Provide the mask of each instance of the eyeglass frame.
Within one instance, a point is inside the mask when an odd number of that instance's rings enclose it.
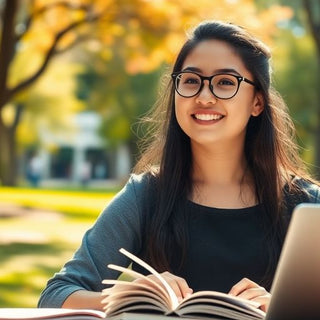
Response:
[[[204,86],[204,80],[208,80],[209,82],[209,89],[212,94],[217,98],[219,99],[226,100],[233,98],[238,92],[240,87],[241,82],[243,81],[254,86],[255,87],[257,87],[256,83],[242,76],[226,73],[221,73],[215,74],[211,76],[203,76],[197,73],[198,72],[191,71],[187,70],[189,71],[182,71],[174,72],[170,75],[173,80],[174,87],[176,92],[181,96],[185,98],[191,98],[199,94],[203,88]],[[213,90],[213,86],[211,83],[212,79],[216,76],[220,76],[218,75],[227,75],[235,77],[237,79],[238,83],[237,89],[234,94],[230,97],[226,98],[222,98],[216,95]],[[198,91],[194,94],[190,96],[185,96],[180,93],[179,92],[177,88],[176,81],[177,77],[183,73],[191,73],[196,75],[201,79],[201,83]]]

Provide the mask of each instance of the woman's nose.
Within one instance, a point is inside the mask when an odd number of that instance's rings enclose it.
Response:
[[[212,103],[216,103],[217,101],[217,99],[212,92],[210,86],[211,86],[209,82],[208,81],[204,81],[203,85],[199,93],[196,98],[197,102],[200,103],[205,104]]]

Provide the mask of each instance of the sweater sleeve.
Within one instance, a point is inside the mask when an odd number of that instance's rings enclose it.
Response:
[[[143,204],[143,198],[147,197],[147,179],[145,175],[132,175],[126,185],[115,197],[99,216],[93,226],[84,234],[81,245],[72,258],[48,282],[46,287],[41,294],[37,307],[61,307],[66,298],[74,292],[79,290],[100,291],[103,289],[102,280],[106,278],[112,279],[119,276],[118,272],[110,269],[106,266],[110,263],[124,266],[128,266],[130,262],[127,258],[119,253],[119,249],[122,247],[137,255],[141,249],[141,245],[143,222],[142,212]]]
[[[316,185],[313,185],[313,189],[312,196],[313,194],[312,198],[312,202],[316,203],[320,203],[320,187]]]
[[[320,203],[320,186],[316,184],[308,182],[308,181],[301,179],[297,178],[299,179],[296,179],[297,184],[300,186],[301,190],[303,190],[305,194],[305,196],[301,199],[300,203],[301,202]]]

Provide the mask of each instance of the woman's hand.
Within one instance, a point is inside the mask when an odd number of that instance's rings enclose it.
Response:
[[[243,278],[243,279],[233,286],[229,292],[229,294],[242,298],[256,302],[260,304],[260,309],[266,312],[269,306],[271,295],[270,293],[266,291],[266,289],[260,286],[256,283],[246,278]]]
[[[179,302],[183,299],[189,296],[190,296],[193,291],[188,285],[185,279],[182,278],[174,275],[167,271],[162,273],[161,274],[161,275],[166,281],[168,283],[175,293],[177,297]],[[159,279],[157,278],[153,275],[149,275],[148,277],[162,286],[163,286]],[[142,283],[148,285],[148,282],[141,278],[137,279],[133,282]]]

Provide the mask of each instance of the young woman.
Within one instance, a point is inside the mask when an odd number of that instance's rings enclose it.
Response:
[[[117,273],[107,268],[108,262],[126,266],[130,263],[118,250],[122,247],[147,261],[167,278],[178,295],[183,298],[193,291],[204,290],[217,290],[259,302],[263,310],[267,309],[270,298],[269,291],[292,210],[299,202],[320,202],[320,189],[318,184],[309,177],[298,155],[296,146],[293,141],[293,126],[283,101],[271,86],[269,58],[270,54],[267,47],[238,26],[219,22],[204,22],[196,28],[179,53],[168,85],[153,115],[155,125],[153,139],[126,185],[99,217],[94,225],[84,236],[82,244],[73,257],[48,283],[40,298],[39,307],[101,308],[102,279],[119,277]]]

